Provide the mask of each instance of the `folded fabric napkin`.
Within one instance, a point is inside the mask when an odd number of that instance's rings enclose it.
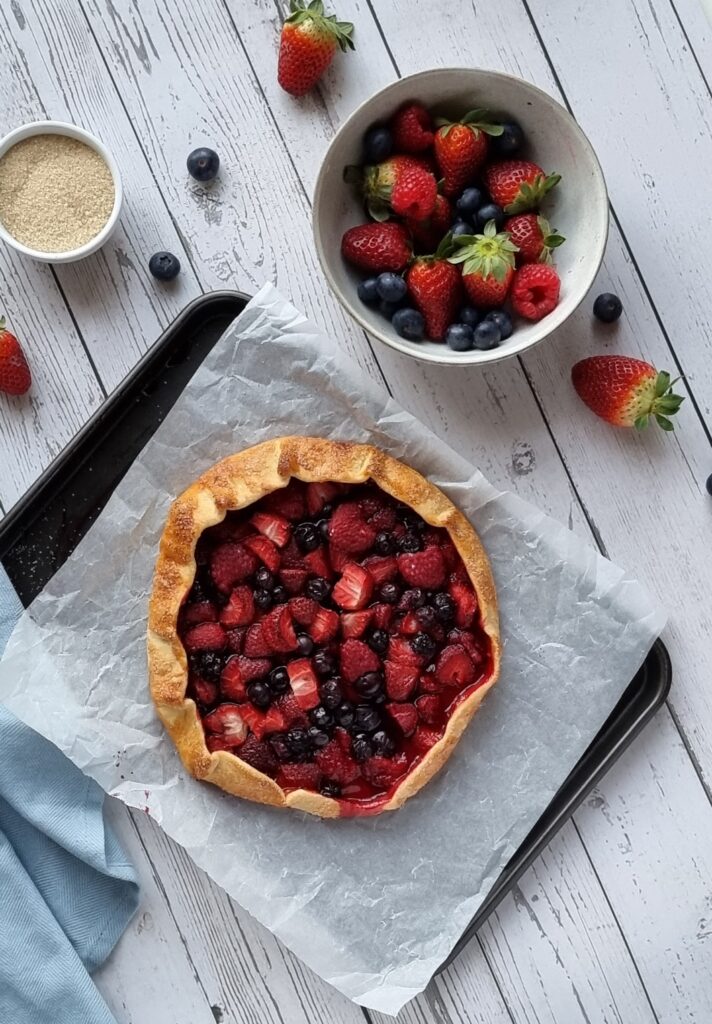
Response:
[[[0,706],[0,1021],[9,1024],[113,1024],[114,1019],[88,974],[107,958],[137,907],[139,895],[136,875],[103,816],[104,792],[50,743]],[[0,564],[0,655],[23,608]]]

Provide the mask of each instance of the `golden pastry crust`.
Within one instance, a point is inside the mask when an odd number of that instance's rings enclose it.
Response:
[[[238,510],[287,485],[292,477],[307,482],[365,483],[368,479],[399,501],[409,504],[430,526],[446,528],[463,561],[479,601],[482,628],[491,643],[491,674],[461,701],[448,720],[443,737],[402,780],[379,810],[395,810],[423,787],[446,762],[475,711],[498,678],[501,652],[496,594],[488,558],[471,524],[443,493],[418,472],[379,449],[369,445],[290,435],[266,441],[220,461],[208,470],[173,502],[162,534],[149,607],[148,650],[150,690],[159,715],[171,737],[187,770],[196,778],[211,782],[234,795],[275,806],[287,806],[328,818],[340,817],[343,813],[340,801],[305,790],[285,792],[275,781],[227,751],[208,752],[195,702],[186,697],[188,674],[187,657],[177,631],[179,610],[195,578],[195,546],[204,530],[222,521],[228,511]]]

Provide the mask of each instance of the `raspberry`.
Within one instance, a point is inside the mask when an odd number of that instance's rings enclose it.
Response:
[[[300,597],[289,600],[289,606],[293,620],[300,625],[307,626],[311,624],[319,610],[319,606],[316,601],[306,597]]]
[[[245,637],[244,646],[244,653],[250,657],[260,657],[266,655],[270,655],[274,652],[264,636],[262,622],[252,624],[248,629]]]
[[[413,692],[417,684],[420,672],[419,667],[396,662],[386,661],[384,666],[386,685],[386,691],[391,700],[398,701],[406,701]]]
[[[186,633],[183,638],[183,643],[187,651],[191,652],[201,650],[222,650],[226,645],[226,633],[220,624],[212,622],[205,622],[195,626]]]
[[[301,592],[308,579],[308,571],[305,569],[290,569],[282,568],[279,574],[280,579],[288,593],[293,594],[297,594]]]
[[[326,777],[342,785],[346,785],[356,780],[360,774],[359,766],[350,755],[343,750],[337,740],[331,740],[324,748],[316,753],[315,759],[320,769]]]
[[[411,586],[432,589],[436,589],[444,583],[446,574],[445,563],[440,549],[434,546],[418,552],[400,554],[397,558],[399,571],[404,580]]]
[[[188,604],[182,609],[181,616],[182,625],[186,627],[205,622],[215,622],[218,618],[218,612],[216,607],[211,601],[203,601],[192,604]]]
[[[454,579],[449,585],[449,592],[456,605],[455,618],[455,624],[462,629],[466,629],[472,625],[477,609],[477,599],[471,585]]]
[[[239,757],[258,771],[273,777],[277,773],[278,763],[268,743],[257,740],[255,736],[250,735],[239,749]]]
[[[514,311],[528,320],[537,321],[554,310],[558,304],[560,291],[560,279],[555,269],[551,265],[540,263],[530,263],[521,267],[515,274],[510,293],[510,300]]]
[[[261,502],[261,507],[266,511],[276,514],[294,522],[303,519],[306,513],[305,488],[303,482],[293,479],[286,487],[272,492],[264,497]]]
[[[368,523],[358,504],[354,502],[345,502],[337,507],[329,523],[329,538],[331,543],[346,553],[363,553],[371,548],[378,531]]]
[[[377,756],[369,758],[362,767],[364,777],[375,787],[385,789],[393,785],[405,772],[408,765],[407,758],[402,754],[392,758]]]
[[[318,789],[321,781],[321,773],[317,765],[313,763],[287,763],[281,765],[279,781],[281,785],[291,788],[307,789],[313,791]]]
[[[451,645],[444,648],[437,657],[435,672],[438,679],[446,686],[461,689],[473,683],[476,678],[476,670],[471,658],[463,646],[457,645]]]
[[[417,698],[415,705],[419,719],[429,725],[436,725],[441,715],[441,704],[439,696],[428,694]]]
[[[354,639],[348,639],[341,645],[340,656],[341,673],[347,682],[353,682],[359,677],[369,672],[378,671],[381,665],[380,660],[374,651],[363,641]]]
[[[258,567],[258,563],[253,553],[240,543],[227,543],[216,548],[212,556],[210,568],[212,578],[216,586],[223,592],[228,592],[237,584],[243,582],[253,574]]]

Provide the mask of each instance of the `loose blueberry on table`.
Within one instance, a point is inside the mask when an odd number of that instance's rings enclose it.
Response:
[[[228,751],[277,782],[286,792],[305,788],[339,800],[342,815],[377,813],[396,786],[442,737],[452,711],[492,674],[492,644],[482,625],[476,595],[464,565],[446,530],[432,528],[409,506],[399,503],[374,485],[308,484],[296,480],[203,532],[196,547],[196,577],[181,609],[178,632],[189,659],[188,694],[195,702],[209,751]]]

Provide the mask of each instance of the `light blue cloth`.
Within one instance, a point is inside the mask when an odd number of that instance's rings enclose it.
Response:
[[[116,1024],[114,1019],[88,974],[106,959],[137,908],[139,895],[136,875],[103,816],[103,791],[68,760],[54,745],[27,727],[0,704],[0,1024]],[[0,655],[23,608],[0,565]]]

